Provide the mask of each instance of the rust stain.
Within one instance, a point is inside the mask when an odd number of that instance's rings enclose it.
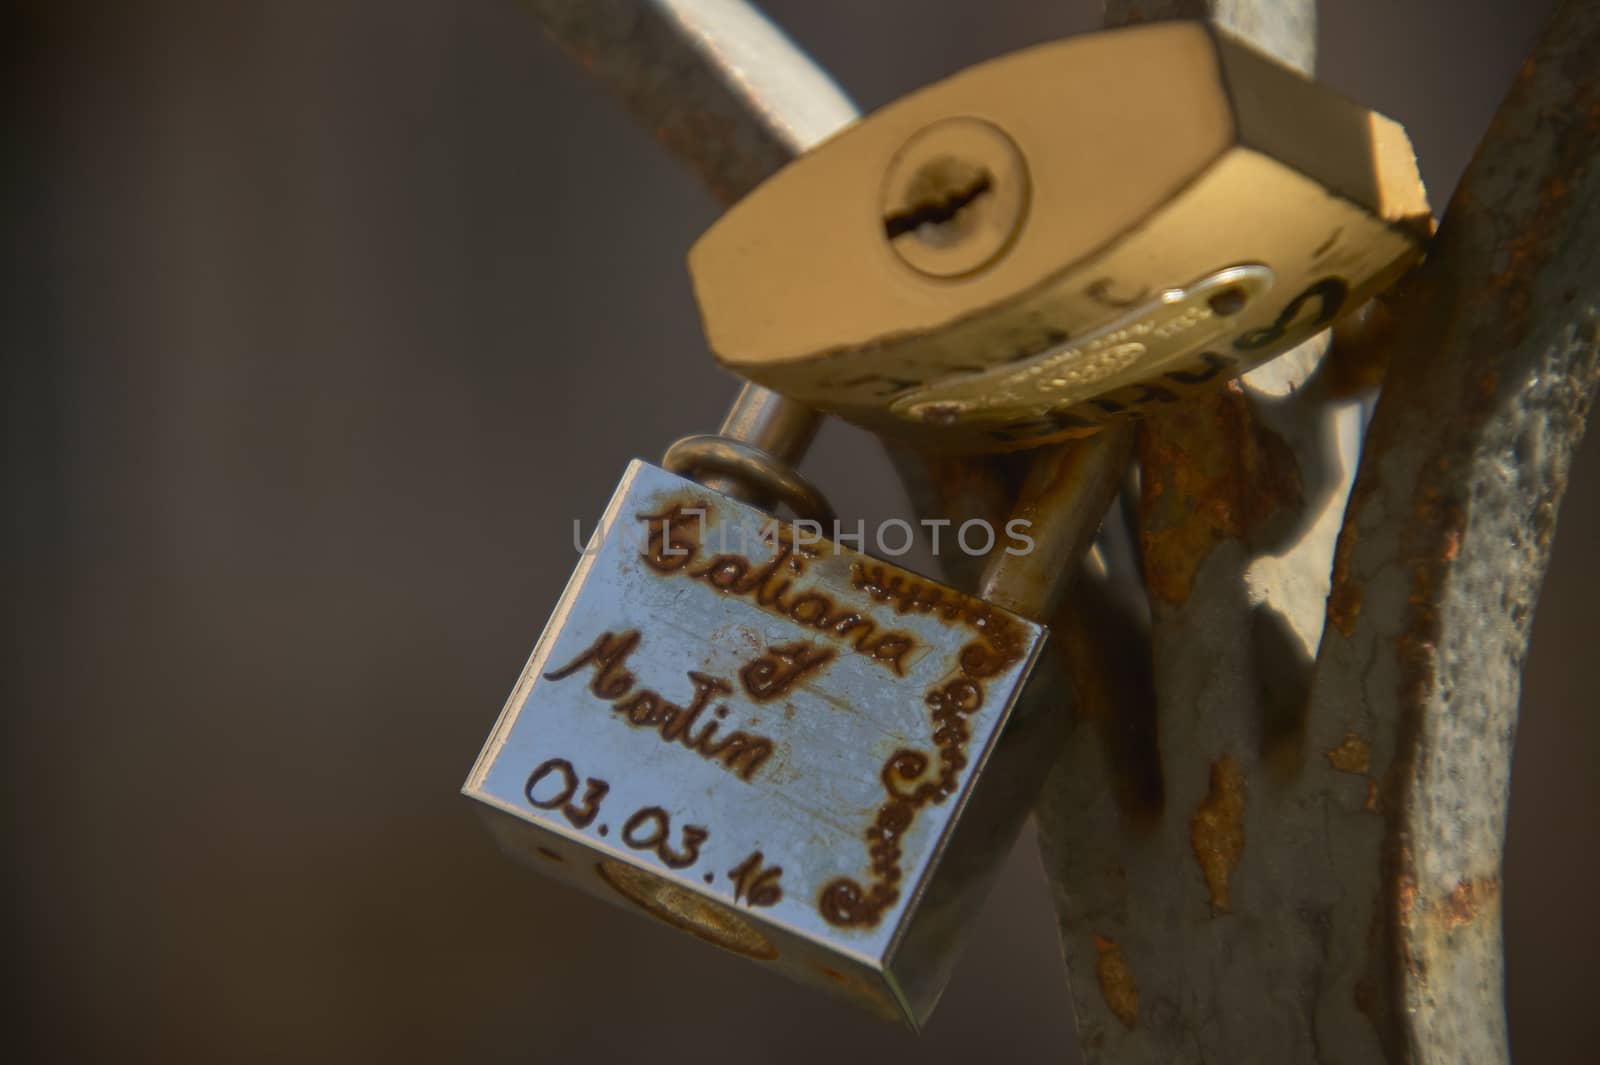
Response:
[[[1377,814],[1382,812],[1380,790],[1376,781],[1369,779],[1367,783],[1367,793],[1363,808],[1367,812]]]
[[[903,1021],[904,1017],[895,1004],[889,1001],[877,985],[854,974],[846,973],[824,964],[817,963],[812,966],[816,972],[838,986],[846,993],[872,1007],[877,1014],[885,1019]]]
[[[1243,824],[1246,789],[1245,776],[1233,756],[1225,754],[1211,765],[1209,794],[1197,807],[1190,821],[1191,845],[1206,882],[1214,914],[1228,912],[1231,908],[1230,879],[1239,862],[1245,842]]]
[[[1337,540],[1333,565],[1330,591],[1326,603],[1326,620],[1346,639],[1352,637],[1363,605],[1364,593],[1360,584],[1351,577],[1350,565],[1358,541],[1354,523],[1347,522]]]
[[[1352,313],[1343,316],[1332,325],[1332,342],[1321,372],[1327,374],[1331,395],[1345,398],[1372,392],[1381,385],[1392,357],[1395,317],[1383,297],[1375,297]]]
[[[1378,993],[1375,980],[1369,975],[1363,975],[1354,982],[1352,996],[1357,1010],[1376,1023],[1379,1016]]]
[[[1139,1006],[1139,993],[1136,980],[1118,944],[1113,940],[1096,935],[1093,941],[1097,952],[1096,973],[1103,998],[1110,1010],[1127,1029],[1132,1030],[1137,1025]]]
[[[1424,943],[1439,931],[1448,934],[1477,920],[1484,911],[1497,904],[1500,888],[1498,879],[1492,876],[1460,881],[1443,900],[1429,900],[1418,886],[1413,855],[1409,846],[1403,843],[1398,848],[1395,904],[1398,929],[1404,930],[1397,938],[1398,959],[1406,972],[1417,981],[1426,982],[1428,975],[1427,959],[1419,957],[1413,937],[1419,937]]]
[[[1367,773],[1370,762],[1370,744],[1366,739],[1350,731],[1346,734],[1341,743],[1336,747],[1326,752],[1325,756],[1334,770],[1345,773],[1360,775]]]
[[[1445,561],[1454,561],[1459,555],[1461,544],[1461,530],[1453,529],[1446,532],[1444,542],[1441,549],[1441,559]]]
[[[1493,904],[1498,898],[1500,885],[1496,877],[1483,877],[1459,882],[1437,910],[1439,923],[1449,932],[1476,920],[1485,908]]]
[[[1399,634],[1387,645],[1400,674],[1389,698],[1374,700],[1394,752],[1384,773],[1368,787],[1368,809],[1383,813],[1387,823],[1381,855],[1379,900],[1357,1003],[1371,1017],[1389,1059],[1410,1057],[1419,1029],[1406,1013],[1408,985],[1427,983],[1429,954],[1421,947],[1477,919],[1499,885],[1469,880],[1429,895],[1420,889],[1408,810],[1422,760],[1435,756],[1421,727],[1439,684],[1440,649],[1461,637],[1445,627],[1440,604],[1451,572],[1469,552],[1485,548],[1465,540],[1472,474],[1484,423],[1498,414],[1498,396],[1515,382],[1501,379],[1501,368],[1518,369],[1502,357],[1529,335],[1532,284],[1562,244],[1573,217],[1571,176],[1590,163],[1594,136],[1579,129],[1585,109],[1596,107],[1592,87],[1572,93],[1563,84],[1534,84],[1538,66],[1529,60],[1452,199],[1429,261],[1404,290],[1395,349],[1423,357],[1394,364],[1384,387],[1403,416],[1376,418],[1365,445],[1361,472],[1347,510],[1346,537],[1382,487],[1390,500],[1415,499],[1411,512],[1391,512],[1378,500],[1379,524],[1400,533],[1392,558],[1405,568],[1399,583],[1408,591]],[[1422,463],[1400,483],[1383,487],[1378,465],[1386,454],[1415,453]],[[1358,593],[1329,608],[1329,622],[1344,632],[1361,608]],[[1334,596],[1350,581],[1348,560],[1335,565]],[[1561,59],[1564,45],[1551,37],[1537,48]],[[1368,568],[1362,580],[1391,579],[1390,574]],[[1559,109],[1548,102],[1552,89],[1561,91]],[[1522,191],[1534,189],[1539,202],[1528,204]],[[1519,190],[1514,196],[1504,188],[1513,179]]]
[[[1113,793],[1127,829],[1154,829],[1166,801],[1159,740],[1158,709],[1149,633],[1125,619],[1109,598],[1105,584],[1081,578],[1074,583],[1074,593],[1051,620],[1052,645],[1064,663],[1076,701],[1072,712],[1095,731],[1105,760]]]
[[[1011,503],[1021,485],[1021,478],[1013,456],[981,455],[956,458],[926,457],[921,464],[938,504],[939,512],[948,515],[983,517],[995,523],[1003,522],[1011,510]]]
[[[1418,893],[1415,878],[1409,871],[1413,866],[1409,849],[1403,845],[1400,849],[1402,870],[1396,884],[1397,910],[1403,922],[1409,923],[1411,916],[1417,907]]]
[[[1414,872],[1415,866],[1414,859],[1409,846],[1403,843],[1397,848],[1396,905],[1399,929],[1403,930],[1413,926],[1413,918],[1419,907],[1419,893]],[[1412,977],[1420,980],[1426,978],[1426,964],[1416,957],[1409,937],[1402,932],[1396,938],[1399,962]]]
[[[1198,568],[1217,546],[1227,541],[1252,538],[1276,514],[1299,503],[1302,492],[1301,476],[1293,452],[1281,438],[1255,420],[1241,386],[1235,381],[1217,393],[1171,407],[1147,419],[1140,431],[1138,453],[1142,469],[1141,536],[1148,591],[1158,600],[1178,605],[1188,600]]]

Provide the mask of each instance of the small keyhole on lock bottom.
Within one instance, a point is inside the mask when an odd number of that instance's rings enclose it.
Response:
[[[602,859],[595,868],[601,879],[625,898],[652,915],[721,948],[759,960],[770,960],[778,957],[778,950],[756,927],[724,906],[713,903],[662,878],[612,859]]]
[[[963,116],[939,120],[911,136],[890,161],[881,186],[879,204],[884,236],[895,255],[909,268],[929,277],[951,279],[967,276],[989,267],[1005,255],[1021,231],[1030,198],[1028,171],[1021,151],[1006,133],[987,120]]]
[[[942,157],[927,164],[916,172],[906,190],[907,206],[888,215],[884,220],[885,235],[891,240],[910,233],[931,246],[946,247],[962,239],[962,214],[994,188],[994,176],[985,168],[954,158]]]

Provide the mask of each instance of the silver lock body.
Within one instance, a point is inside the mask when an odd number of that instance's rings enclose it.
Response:
[[[1034,711],[1023,693],[1048,636],[1042,626],[825,539],[644,462],[631,463],[463,789],[479,802],[504,849],[550,875],[916,1026],[931,1010],[949,975],[961,934],[1015,836],[1048,759],[1062,714]]]

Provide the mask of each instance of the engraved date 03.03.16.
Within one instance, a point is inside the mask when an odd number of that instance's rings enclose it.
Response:
[[[524,791],[528,802],[536,809],[559,812],[573,827],[584,831],[596,822],[611,785],[595,777],[582,778],[571,762],[563,758],[551,758],[540,764],[529,776]],[[675,870],[688,869],[699,860],[702,846],[710,836],[709,829],[694,825],[680,825],[677,842],[672,841],[671,815],[661,806],[645,806],[631,813],[621,826],[620,841],[631,850],[653,854],[664,866]],[[752,907],[775,905],[782,898],[781,867],[766,865],[762,852],[757,849],[724,874],[734,885],[734,900]],[[602,836],[609,834],[609,826],[601,823],[596,830]],[[714,883],[715,875],[707,871],[702,878],[708,884]]]

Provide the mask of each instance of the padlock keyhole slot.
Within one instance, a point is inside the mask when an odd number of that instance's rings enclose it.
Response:
[[[884,218],[884,233],[891,241],[908,234],[933,247],[947,247],[962,239],[968,226],[963,225],[962,216],[979,199],[992,193],[995,184],[993,176],[987,168],[949,156],[941,156],[920,167],[912,176],[904,191],[902,208],[891,212]]]

